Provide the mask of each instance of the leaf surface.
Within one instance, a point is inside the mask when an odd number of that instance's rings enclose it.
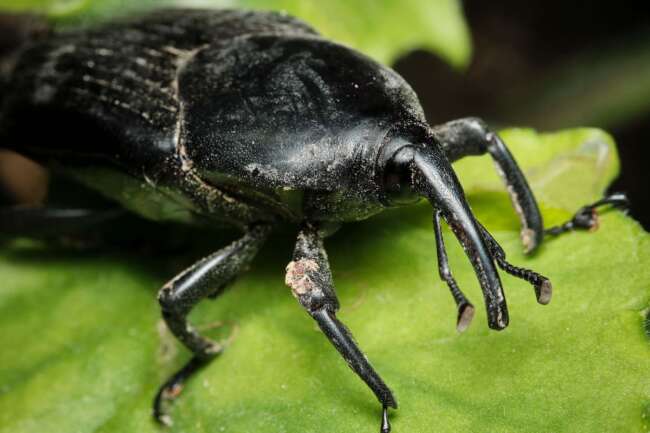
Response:
[[[283,11],[301,18],[312,25],[326,37],[353,47],[384,63],[392,63],[399,55],[416,48],[429,49],[451,64],[457,67],[467,66],[471,55],[471,40],[459,0],[384,0],[379,2],[374,0],[330,0],[326,2],[314,0],[144,0],[136,2],[128,0],[7,0],[2,4],[1,9],[39,11],[47,14],[63,23],[74,23],[104,19],[116,15],[130,15],[141,10],[167,6],[181,7],[242,8]]]
[[[548,241],[534,257],[524,257],[518,238],[518,220],[487,156],[457,163],[473,211],[503,245],[510,261],[550,276],[556,290],[549,306],[537,306],[532,288],[523,282],[502,274],[511,315],[510,327],[503,332],[488,331],[478,283],[464,254],[447,229],[445,233],[453,274],[479,310],[472,326],[463,335],[456,334],[454,302],[437,274],[430,208],[424,205],[387,212],[368,221],[348,225],[326,242],[342,307],[339,316],[349,326],[371,361],[395,392],[401,407],[391,414],[394,432],[647,432],[650,400],[650,349],[643,325],[649,306],[650,244],[648,236],[635,221],[616,211],[606,212],[596,233],[578,232]],[[5,247],[0,257],[0,433],[162,431],[150,418],[150,402],[159,384],[190,357],[161,325],[156,289],[200,253],[195,250],[169,260],[132,254],[63,252],[21,241]],[[373,395],[353,374],[284,287],[284,267],[290,259],[293,235],[276,235],[250,268],[219,300],[203,302],[191,318],[198,323],[224,322],[217,335],[233,338],[225,353],[192,379],[171,411],[175,423],[169,433],[192,432],[377,432],[380,409]],[[544,135],[530,130],[505,130],[503,136],[528,175],[549,223],[562,221],[583,204],[598,197],[617,172],[616,150],[610,137],[599,130],[579,129]]]

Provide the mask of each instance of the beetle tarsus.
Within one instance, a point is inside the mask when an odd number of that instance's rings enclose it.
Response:
[[[597,230],[599,222],[597,209],[606,206],[611,206],[622,209],[626,209],[629,205],[629,201],[624,193],[614,193],[604,197],[596,202],[582,207],[574,215],[569,221],[559,225],[551,227],[545,230],[545,234],[553,236],[557,236],[566,232],[578,229],[593,230]]]
[[[539,304],[545,305],[549,303],[551,299],[552,295],[552,285],[551,281],[547,279],[543,279],[539,284],[535,284],[534,288],[535,290],[537,300]]]
[[[388,415],[388,408],[387,406],[383,406],[382,413],[382,418],[381,422],[380,433],[390,433],[391,431],[391,427]]]
[[[552,284],[548,278],[529,269],[518,267],[513,265],[506,261],[504,253],[495,255],[495,259],[500,268],[509,274],[524,280],[532,284],[535,291],[537,302],[540,304],[545,305],[550,302],[552,295]]]
[[[186,380],[202,367],[208,363],[211,358],[193,356],[188,362],[160,387],[154,399],[153,408],[153,417],[159,423],[166,426],[170,426],[173,424],[172,419],[166,412],[164,403],[174,401],[180,394],[185,384]]]
[[[482,234],[487,243],[491,253],[498,266],[507,273],[528,282],[533,285],[538,303],[544,305],[550,302],[552,295],[552,284],[548,278],[540,274],[529,269],[518,267],[513,265],[507,261],[505,252],[498,243],[487,230],[479,223]]]

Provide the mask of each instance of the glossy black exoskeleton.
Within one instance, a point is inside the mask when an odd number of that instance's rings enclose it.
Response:
[[[193,265],[164,285],[159,294],[163,317],[172,333],[195,354],[191,361],[162,386],[154,401],[154,417],[165,424],[171,420],[162,410],[163,401],[175,398],[188,376],[220,353],[223,347],[203,336],[187,322],[187,315],[202,298],[216,296],[253,258],[275,225],[288,222],[300,225],[292,261],[287,265],[286,284],[354,371],[368,384],[383,406],[381,432],[390,431],[386,409],[398,407],[392,393],[361,352],[347,328],[335,317],[339,306],[322,240],[342,223],[367,218],[389,207],[405,205],[426,197],[433,207],[440,276],[447,282],[458,307],[457,328],[466,329],[475,310],[457,286],[449,268],[440,226],[441,218],[447,222],[465,250],[483,290],[490,328],[503,330],[508,324],[508,312],[496,266],[533,284],[539,304],[548,303],[552,294],[549,280],[535,272],[509,265],[501,248],[473,216],[450,163],[467,155],[491,154],[503,178],[522,223],[521,237],[527,252],[537,248],[544,236],[542,217],[528,184],[504,143],[478,118],[461,119],[433,128],[428,125],[415,93],[398,74],[351,49],[322,38],[309,26],[289,16],[267,12],[167,10],[97,28],[52,34],[29,42],[15,55],[11,75],[5,80],[0,119],[0,144],[43,163],[54,171],[94,189],[126,209],[151,220],[215,226],[225,224],[241,228],[243,237]],[[0,227],[15,234],[34,234],[44,227],[63,231],[111,217],[85,209],[78,209],[6,209],[0,213]],[[594,223],[589,206],[566,228],[589,227]]]

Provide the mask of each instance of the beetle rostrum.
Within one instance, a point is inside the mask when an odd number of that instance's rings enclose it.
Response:
[[[440,224],[444,219],[464,249],[483,292],[489,327],[499,330],[508,326],[508,310],[497,268],[533,284],[539,304],[551,301],[551,283],[545,276],[507,263],[505,252],[473,215],[450,163],[466,156],[489,154],[495,162],[521,222],[524,250],[531,252],[549,235],[595,226],[595,207],[611,204],[625,206],[625,196],[613,195],[580,210],[569,223],[544,231],[541,213],[526,179],[502,140],[479,119],[465,118],[434,127],[429,126],[414,91],[397,73],[352,49],[323,38],[307,24],[281,13],[228,10],[163,10],[135,18],[73,31],[41,32],[22,41],[11,56],[10,72],[1,79],[0,144],[48,166],[53,176],[70,179],[111,200],[114,209],[90,209],[82,202],[63,208],[54,203],[34,208],[15,207],[0,210],[0,231],[14,235],[40,237],[80,232],[127,211],[151,221],[167,221],[210,228],[226,225],[241,229],[242,237],[192,265],[164,285],[158,294],[163,317],[170,331],[194,354],[191,360],[162,385],[154,400],[154,418],[164,424],[172,423],[165,405],[178,396],[185,381],[223,351],[223,346],[205,337],[188,322],[188,314],[204,297],[216,297],[250,263],[275,227],[289,223],[299,227],[292,260],[287,267],[286,285],[352,369],[374,393],[382,406],[381,432],[390,432],[388,408],[397,408],[395,397],[336,315],[339,306],[323,240],[345,222],[363,220],[389,207],[409,205],[423,198],[430,203],[440,276],[448,285],[458,309],[457,330],[465,330],[474,315],[474,307],[458,286],[450,270]]]

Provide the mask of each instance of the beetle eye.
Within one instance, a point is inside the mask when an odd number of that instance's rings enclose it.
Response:
[[[384,173],[384,192],[388,201],[392,205],[405,205],[415,203],[421,198],[412,188],[412,152],[408,151],[398,151],[387,163]]]

